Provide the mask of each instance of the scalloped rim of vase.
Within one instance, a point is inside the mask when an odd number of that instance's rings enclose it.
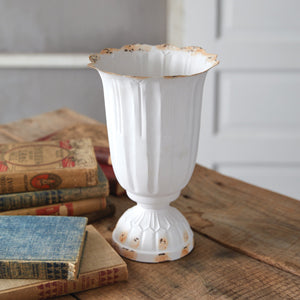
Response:
[[[123,76],[131,78],[140,79],[147,79],[154,78],[153,76],[140,76],[120,74],[114,72],[106,71],[95,65],[100,61],[102,56],[107,55],[111,55],[114,53],[122,51],[129,53],[144,51],[142,52],[148,52],[156,50],[167,51],[175,51],[188,53],[193,56],[195,55],[199,55],[203,57],[206,57],[206,61],[210,64],[205,70],[191,74],[185,75],[180,74],[176,75],[155,76],[155,78],[160,78],[172,79],[180,77],[189,77],[201,74],[206,72],[210,69],[219,64],[219,62],[217,59],[217,55],[208,53],[201,47],[197,46],[178,47],[173,45],[167,44],[154,45],[142,44],[128,44],[130,45],[125,45],[120,48],[106,48],[102,50],[99,53],[91,54],[89,58],[91,62],[88,67],[98,70],[100,70],[105,73],[119,76]]]

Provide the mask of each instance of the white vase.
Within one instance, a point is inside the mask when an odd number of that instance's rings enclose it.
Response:
[[[106,115],[111,156],[114,171],[119,182],[126,190],[128,195],[137,205],[127,210],[118,221],[112,237],[117,249],[122,256],[142,262],[158,262],[177,259],[186,255],[193,249],[193,233],[185,217],[174,207],[169,206],[170,202],[176,200],[190,179],[195,165],[198,143],[203,86],[207,71],[218,63],[216,55],[208,54],[200,47],[191,47],[179,48],[168,45],[159,45],[155,46],[134,44],[125,46],[120,49],[104,49],[98,54],[91,55],[89,66],[98,70],[103,82]]]

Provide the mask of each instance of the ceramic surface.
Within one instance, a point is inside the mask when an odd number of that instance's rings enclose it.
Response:
[[[195,164],[198,144],[203,86],[207,71],[218,63],[215,55],[207,54],[201,47],[191,47],[179,48],[167,45],[152,46],[148,45],[128,45],[118,49],[104,49],[100,53],[89,56],[92,63],[88,65],[98,70],[103,82],[107,123],[112,163],[117,179],[126,190],[130,198],[139,204],[125,213],[120,219],[113,233],[113,239],[121,255],[140,261],[153,262],[178,259],[191,251],[193,246],[193,234],[186,220],[180,212],[168,205],[179,196],[182,189],[190,180]],[[160,243],[166,244],[163,248]]]

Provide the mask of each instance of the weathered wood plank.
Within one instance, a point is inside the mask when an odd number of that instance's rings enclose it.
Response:
[[[195,249],[187,256],[177,261],[155,264],[147,264],[135,262],[125,259],[128,265],[129,281],[76,294],[79,299],[84,300],[107,299],[272,299],[295,299],[300,298],[300,277],[280,270],[276,268],[258,261],[219,244],[195,232]],[[116,215],[112,218],[104,219],[93,224],[107,239],[111,241],[111,231],[123,211],[134,203],[125,197],[121,198],[110,197],[110,199],[117,207]]]
[[[181,197],[173,204],[183,212],[188,219],[193,229],[231,248],[284,270],[300,276],[300,202],[295,200],[222,175],[216,172],[196,165],[192,179],[188,185],[183,191]]]

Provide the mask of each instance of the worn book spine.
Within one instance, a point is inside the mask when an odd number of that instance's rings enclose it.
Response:
[[[0,194],[15,193],[17,192],[30,191],[51,189],[60,188],[65,188],[80,187],[96,185],[97,183],[95,174],[95,170],[79,169],[71,173],[66,170],[64,170],[37,172],[30,171],[28,172],[24,171],[23,173],[12,173],[6,174],[0,173]]]
[[[96,158],[99,164],[103,164],[112,165],[111,157],[110,155],[110,151],[108,147],[94,146],[94,150],[95,152]]]
[[[66,189],[48,190],[19,193],[5,194],[0,195],[0,212],[4,211],[21,209],[26,208],[42,206],[75,201],[93,198],[106,197],[109,193],[109,189],[108,182],[103,172],[98,167],[98,178],[99,182],[96,186],[88,187],[83,187]]]
[[[0,300],[31,300],[46,299],[61,296],[67,294],[75,293],[95,288],[125,280],[128,278],[128,273],[126,264],[115,251],[105,240],[103,236],[90,224],[86,229],[88,233],[84,251],[81,263],[80,272],[77,279],[73,281],[60,280],[46,281],[37,280],[33,281],[29,280],[0,280]]]
[[[19,278],[33,279],[38,278],[47,280],[60,279],[68,279],[70,275],[75,267],[74,265],[66,262],[38,261],[40,262],[29,261],[31,262],[19,261],[0,261],[0,279],[21,279]]]
[[[19,261],[8,261],[0,260],[0,279],[20,279],[24,278],[29,279],[37,279],[50,280],[61,279],[74,280],[78,278],[80,263],[81,259],[79,257],[75,264],[70,262],[58,261]],[[79,255],[81,258],[85,243],[87,235],[87,231],[84,236],[84,240],[81,244]]]
[[[105,196],[100,198],[95,198],[63,203],[59,204],[36,207],[27,208],[15,210],[11,210],[3,212],[0,212],[0,215],[47,215],[70,216],[80,216],[91,213],[96,211],[105,210],[106,208],[106,200]]]
[[[0,216],[1,224],[0,265],[0,279],[43,279],[47,280],[64,279],[73,280],[78,278],[80,264],[87,235],[86,229],[87,219],[82,217],[75,218],[43,216]]]
[[[115,211],[115,205],[113,204],[107,199],[106,202],[107,200],[106,208],[102,210],[92,212],[92,213],[82,215],[82,216],[87,218],[88,220],[88,224],[90,224],[94,222],[102,219],[106,217],[110,217],[114,215]]]
[[[0,294],[0,300],[41,300],[79,292],[91,289],[97,288],[115,283],[122,281],[127,280],[128,277],[128,273],[126,265],[121,265],[115,267],[102,270],[91,271],[91,272],[79,275],[78,279],[74,281],[58,280],[41,282],[40,284],[32,286],[30,285],[26,286],[21,289],[14,289]]]
[[[43,191],[30,192],[22,193],[17,193],[0,195],[0,212],[25,208],[38,207],[40,206],[51,205],[62,203],[82,200],[92,198],[107,196],[107,191],[98,185],[93,187],[80,188],[66,189]]]
[[[80,140],[56,141],[0,145],[0,194],[31,191],[79,187],[93,186],[98,183],[97,172],[97,163],[92,145],[90,139],[82,139]]]
[[[124,195],[125,194],[125,190],[119,183],[117,179],[113,170],[112,166],[104,164],[100,164],[101,168],[103,171],[105,175],[108,180],[109,184],[109,190],[111,195],[120,196]]]

